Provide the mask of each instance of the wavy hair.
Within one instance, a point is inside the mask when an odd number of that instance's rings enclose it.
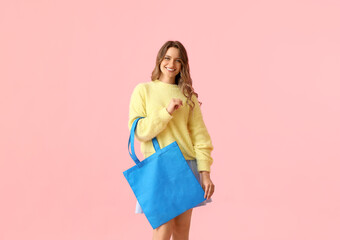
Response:
[[[160,69],[160,65],[164,58],[167,51],[170,47],[174,47],[178,49],[180,54],[181,62],[181,67],[180,72],[176,75],[175,79],[175,83],[177,84],[184,95],[187,98],[186,103],[189,104],[190,108],[193,109],[195,105],[191,98],[193,94],[198,98],[198,94],[194,90],[192,84],[192,80],[190,74],[189,62],[188,57],[186,50],[182,44],[178,41],[166,41],[163,45],[159,50],[156,58],[156,62],[154,70],[152,71],[151,80],[159,79],[162,73]],[[198,101],[201,106],[202,103]],[[188,102],[190,101],[193,105]]]

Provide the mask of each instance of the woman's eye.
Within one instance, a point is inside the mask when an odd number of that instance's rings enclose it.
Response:
[[[169,57],[165,57],[164,59],[169,60],[170,58]],[[181,60],[177,59],[179,60],[176,60],[176,61],[181,63]]]

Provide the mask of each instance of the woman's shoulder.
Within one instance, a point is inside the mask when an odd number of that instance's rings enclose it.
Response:
[[[136,86],[135,84],[134,91],[147,91],[147,90],[152,88],[154,85],[153,81],[145,81],[143,82],[136,83],[138,84]]]
[[[136,84],[134,88],[134,91],[139,91],[143,89],[144,87],[145,89],[146,82],[140,82]]]
[[[145,88],[149,87],[154,83],[151,81],[145,81],[143,82],[136,83],[138,84],[134,87],[137,88]]]
[[[148,89],[150,89],[152,83],[151,81],[147,82],[146,81],[144,82],[140,82],[136,84],[133,90],[133,94],[137,94],[142,95],[148,94]]]

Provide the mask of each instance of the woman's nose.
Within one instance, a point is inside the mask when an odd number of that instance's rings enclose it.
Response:
[[[168,67],[172,68],[174,66],[174,62],[172,61],[171,60],[168,64]]]

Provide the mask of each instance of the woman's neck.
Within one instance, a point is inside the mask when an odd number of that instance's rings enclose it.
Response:
[[[162,74],[159,78],[160,81],[171,84],[175,84],[175,76],[174,78],[170,78],[163,75]]]

